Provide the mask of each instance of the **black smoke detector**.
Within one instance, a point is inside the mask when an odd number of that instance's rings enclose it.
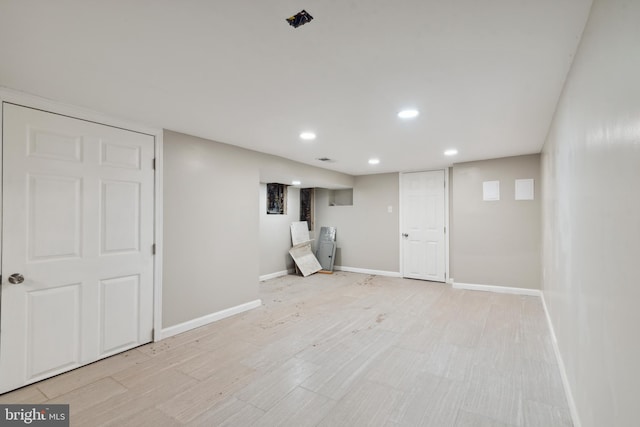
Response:
[[[297,28],[302,25],[303,25],[313,20],[313,18],[309,13],[304,10],[302,10],[302,11],[286,19],[286,20],[289,24],[295,28]]]

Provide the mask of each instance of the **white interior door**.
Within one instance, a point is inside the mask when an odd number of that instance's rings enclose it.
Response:
[[[408,173],[401,174],[402,238],[402,253],[403,277],[434,281],[445,282],[446,261],[445,254],[445,181],[444,170],[436,171]]]
[[[154,174],[152,164],[154,153],[154,137],[147,135],[10,104],[3,104],[2,287],[0,314],[0,392],[16,388],[148,342],[152,339],[153,309],[153,288]]]

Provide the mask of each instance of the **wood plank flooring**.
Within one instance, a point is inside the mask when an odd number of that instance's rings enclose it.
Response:
[[[263,307],[152,344],[146,345],[1,396],[0,403],[69,403],[72,426],[385,426],[481,427],[485,426],[568,427],[572,424],[540,298],[459,290],[443,284],[341,272],[332,275],[286,276],[259,284]]]

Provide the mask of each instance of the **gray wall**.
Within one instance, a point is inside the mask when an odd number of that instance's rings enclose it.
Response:
[[[294,178],[313,185],[333,186],[340,188],[353,186],[352,176],[317,168],[277,157],[165,130],[164,135],[164,213],[163,316],[162,323],[164,328],[175,325],[228,308],[258,299],[258,279],[261,267],[260,198],[260,182],[291,182]],[[278,266],[276,272],[284,269]]]
[[[453,168],[451,229],[450,276],[457,282],[462,283],[540,289],[540,232],[541,199],[540,194],[540,154],[530,155],[455,164]],[[534,201],[515,201],[515,179],[534,178],[535,197]],[[500,201],[483,201],[483,181],[500,181]]]
[[[399,175],[395,173],[378,175],[356,176],[353,188],[353,206],[329,206],[329,191],[317,188],[315,201],[316,219],[316,231],[318,235],[321,226],[337,226],[337,250],[335,264],[340,266],[396,272],[399,272],[399,219],[398,214],[399,192]],[[388,213],[388,206],[392,206],[392,213]]]
[[[260,276],[294,269],[294,263],[288,252],[292,244],[291,240],[290,227],[291,223],[299,221],[300,211],[300,189],[295,187],[288,187],[287,192],[287,215],[270,215],[266,214],[266,184],[260,184],[259,216],[260,220],[259,228],[260,236]]]
[[[258,298],[258,262],[260,254],[258,235],[259,172],[255,166],[245,161],[246,151],[196,138],[167,131],[164,135],[164,182],[163,327],[171,326],[254,300]]]
[[[617,426],[628,427],[639,425],[638,387],[640,383],[640,309],[640,285],[639,281],[640,243],[640,2],[627,0],[596,0],[556,112],[555,118],[543,151],[543,290],[572,392],[583,427]]]

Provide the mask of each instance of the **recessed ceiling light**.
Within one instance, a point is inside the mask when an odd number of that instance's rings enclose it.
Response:
[[[403,110],[398,113],[398,117],[404,119],[409,119],[417,117],[419,115],[419,111],[414,109],[405,109],[407,110]]]
[[[371,158],[373,159],[369,159],[368,163],[372,165],[376,165],[380,163],[380,160],[376,158]]]
[[[448,156],[452,156],[458,154],[458,150],[454,149],[449,149],[445,151],[444,150],[444,155]]]
[[[301,185],[301,181],[297,180],[293,180],[292,183],[292,185],[296,186]]]
[[[312,132],[303,132],[300,134],[300,138],[304,140],[309,141],[316,139],[316,134]]]

